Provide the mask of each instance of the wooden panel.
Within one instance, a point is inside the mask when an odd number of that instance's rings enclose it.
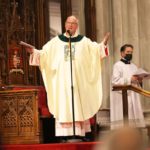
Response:
[[[38,90],[23,90],[15,91],[11,90],[13,91],[0,91],[0,128],[1,138],[1,142],[7,144],[14,143],[12,144],[18,143],[16,144],[31,143],[40,143],[40,132],[39,127],[38,108],[38,98],[37,96]]]
[[[91,40],[96,41],[96,11],[95,4],[95,0],[84,0],[85,6],[85,22],[86,36],[90,38]]]
[[[29,66],[29,55],[22,46],[19,45],[20,40],[21,40],[34,45],[38,48],[41,49],[42,45],[45,43],[48,38],[48,30],[46,33],[48,22],[48,15],[45,16],[47,10],[48,13],[48,4],[47,6],[48,1],[46,0],[37,0],[39,1],[31,0],[0,0],[0,44],[0,63],[4,65],[0,65],[0,85],[4,84],[35,85],[40,84],[38,76],[39,76],[39,72],[36,71],[39,70],[35,67]]]

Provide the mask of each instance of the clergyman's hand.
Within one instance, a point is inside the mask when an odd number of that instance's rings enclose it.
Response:
[[[25,47],[26,51],[31,54],[33,53],[34,49],[33,48]]]
[[[107,32],[104,37],[103,42],[106,46],[110,37],[110,32]]]

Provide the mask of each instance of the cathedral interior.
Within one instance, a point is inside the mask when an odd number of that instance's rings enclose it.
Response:
[[[109,102],[110,96],[109,92],[110,86],[110,81],[113,65],[119,58],[119,47],[125,43],[132,43],[135,48],[135,54],[133,60],[138,66],[143,68],[148,72],[150,72],[150,62],[149,64],[150,52],[149,48],[150,40],[150,23],[149,16],[150,2],[147,0],[139,1],[141,0],[0,0],[0,111],[0,135],[1,143],[8,144],[17,144],[50,143],[57,142],[57,138],[55,136],[55,121],[52,115],[47,108],[46,93],[39,67],[29,66],[29,55],[23,46],[19,44],[21,40],[35,46],[37,49],[41,49],[44,44],[55,36],[65,32],[64,22],[68,16],[73,15],[79,19],[79,27],[78,32],[94,41],[100,42],[106,32],[111,32],[111,37],[109,42],[110,54],[109,59],[102,61],[103,102],[102,107],[96,115],[92,119],[92,133],[86,136],[93,140],[100,133],[106,132],[110,130],[110,106]],[[150,138],[150,100],[149,102],[150,93],[145,93],[145,95],[140,97],[147,126],[143,133],[147,134]],[[143,89],[150,92],[150,80],[143,80]]]

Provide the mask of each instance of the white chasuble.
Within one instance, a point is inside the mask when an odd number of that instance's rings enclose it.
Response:
[[[87,120],[95,115],[99,109],[101,105],[102,101],[102,92],[101,69],[101,59],[108,55],[106,48],[103,43],[98,44],[83,36],[79,35],[72,38],[72,51],[73,79],[74,99],[75,121],[80,122]],[[72,118],[72,108],[71,87],[71,83],[70,60],[70,55],[68,38],[63,35],[61,35],[54,38],[43,46],[42,50],[34,50],[34,53],[30,57],[30,65],[39,65],[42,75],[46,90],[47,94],[49,111],[51,112],[59,123],[71,123],[73,119]]]
[[[136,127],[144,127],[145,125],[145,123],[142,108],[140,100],[140,95],[132,91],[128,91],[128,105],[129,123],[130,125]],[[131,83],[131,78],[133,74],[138,70],[137,66],[132,63],[130,64],[125,64],[124,62],[120,61],[119,61],[114,65],[113,69],[113,73],[111,82],[112,86],[115,85],[130,85]],[[111,129],[114,129],[119,128],[123,126],[123,109],[122,96],[122,92],[120,91],[113,91],[111,90],[110,94],[110,98],[111,122]],[[137,83],[134,83],[134,85],[139,86]]]

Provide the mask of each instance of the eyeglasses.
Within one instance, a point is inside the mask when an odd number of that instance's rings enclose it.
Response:
[[[66,22],[67,24],[72,25],[77,25],[77,23],[75,22]]]

